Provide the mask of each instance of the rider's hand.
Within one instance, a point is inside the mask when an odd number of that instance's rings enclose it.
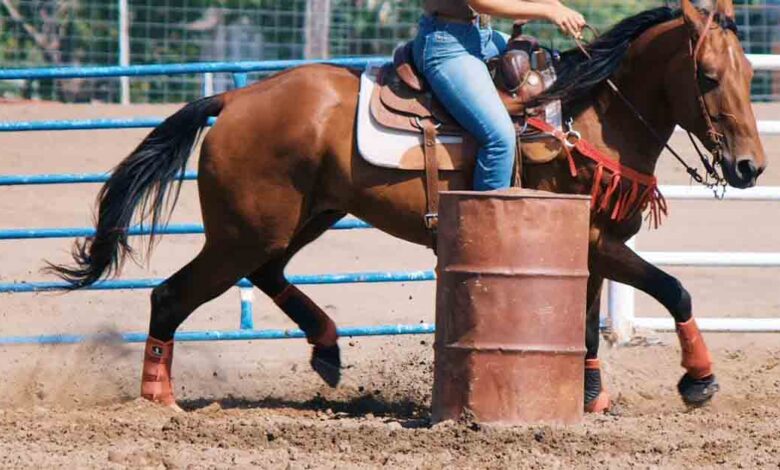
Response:
[[[561,31],[576,38],[580,38],[582,29],[586,24],[585,18],[579,13],[561,4],[550,5],[549,20],[561,29]]]

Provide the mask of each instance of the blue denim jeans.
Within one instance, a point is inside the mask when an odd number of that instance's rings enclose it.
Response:
[[[436,97],[460,124],[473,135],[480,147],[477,158],[474,176],[474,189],[480,191],[508,188],[511,184],[515,156],[516,142],[514,126],[495,88],[491,77],[485,64],[486,60],[506,51],[508,36],[490,29],[471,25],[445,22],[425,15],[420,21],[418,34],[414,43],[414,57],[417,68],[423,73]]]

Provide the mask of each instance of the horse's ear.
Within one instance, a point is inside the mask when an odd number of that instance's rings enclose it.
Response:
[[[734,19],[735,17],[735,11],[734,7],[733,0],[717,0],[717,3],[715,11],[721,15],[727,18]]]
[[[700,34],[704,29],[706,20],[694,4],[689,0],[681,0],[681,7],[686,24],[690,27],[693,33]]]

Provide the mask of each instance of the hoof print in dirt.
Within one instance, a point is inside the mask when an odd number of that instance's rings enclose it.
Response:
[[[687,374],[685,374],[678,383],[678,390],[682,398],[686,405],[694,407],[698,407],[706,405],[721,388],[713,374],[709,376],[701,379],[696,379]]]
[[[313,369],[329,386],[334,388],[338,386],[341,378],[341,366],[339,345],[329,347],[314,347],[310,363]]]

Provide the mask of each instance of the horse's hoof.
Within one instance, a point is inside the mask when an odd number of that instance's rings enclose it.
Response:
[[[609,395],[606,390],[602,390],[596,398],[586,403],[584,411],[587,413],[604,413],[610,410],[611,406],[611,400]]]
[[[161,407],[172,411],[178,413],[184,413],[184,411],[176,402],[172,397],[168,397],[164,400],[154,396],[142,395],[143,399]]]
[[[709,376],[701,379],[695,379],[686,373],[681,379],[678,384],[678,390],[682,398],[686,405],[696,407],[706,405],[720,389],[720,387],[714,375]]]
[[[337,388],[341,378],[341,369],[340,350],[338,345],[328,347],[324,347],[314,346],[311,359],[310,364],[313,369],[331,388]]]
[[[174,403],[167,405],[165,405],[168,409],[176,413],[183,413],[185,412],[179,405],[174,402]]]
[[[584,396],[585,400],[584,411],[587,413],[603,413],[609,410],[611,406],[611,402],[609,394],[602,383],[600,364],[597,359],[588,359],[585,363],[585,385]]]

